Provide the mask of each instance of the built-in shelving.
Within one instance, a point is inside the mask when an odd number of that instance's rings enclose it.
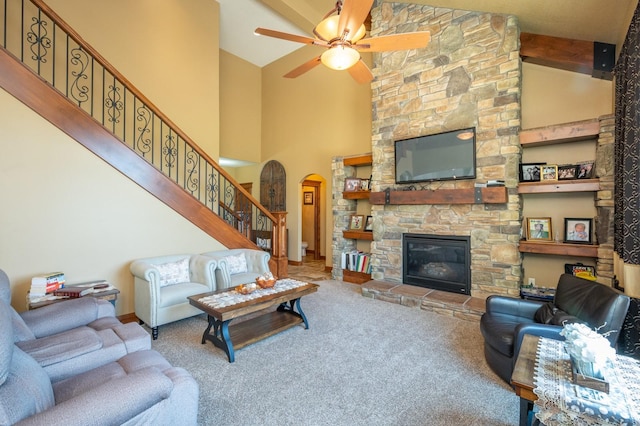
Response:
[[[579,244],[555,242],[537,242],[522,240],[519,244],[519,251],[523,253],[529,253],[555,255],[585,257],[597,257],[598,245]]]
[[[370,193],[372,193],[368,190],[362,190],[360,191],[346,191],[342,194],[344,199],[354,200],[355,199],[369,199],[370,197]]]
[[[522,148],[562,144],[592,140],[597,142],[600,132],[600,124],[599,119],[587,120],[531,129],[521,131],[519,137]],[[520,182],[518,186],[518,193],[523,195],[532,194],[595,192],[601,190],[599,178],[583,179],[533,182]],[[581,244],[557,242],[547,242],[520,240],[519,245],[519,252],[525,253],[560,256],[594,258],[598,258],[598,245],[590,244]]]
[[[580,179],[578,180],[554,181],[532,182],[523,182],[519,183],[518,190],[518,194],[550,193],[581,192],[591,192],[600,190],[600,183],[599,179]]]
[[[354,239],[367,240],[372,241],[373,239],[373,233],[369,231],[356,231],[346,230],[344,231],[343,232],[343,237],[347,239]]]

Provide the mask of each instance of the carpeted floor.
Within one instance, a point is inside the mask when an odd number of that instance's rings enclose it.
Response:
[[[519,402],[511,389],[489,370],[483,358],[482,339],[477,322],[460,320],[426,311],[374,300],[361,296],[359,286],[331,280],[316,281],[320,286],[319,291],[302,299],[302,306],[310,324],[308,331],[299,326],[237,351],[235,363],[229,363],[224,352],[210,344],[199,344],[206,325],[206,317],[202,315],[160,327],[159,339],[152,345],[173,364],[187,369],[200,384],[199,424],[207,425],[517,425]]]

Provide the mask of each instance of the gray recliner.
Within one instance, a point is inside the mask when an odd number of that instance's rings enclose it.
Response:
[[[0,425],[83,425],[195,425],[197,421],[199,388],[196,382],[184,369],[173,367],[156,351],[145,350],[127,354],[118,360],[53,383],[44,368],[33,358],[14,344],[13,309],[4,300],[0,300]]]
[[[0,301],[10,313],[12,334],[16,346],[29,355],[42,367],[53,383],[114,361],[129,353],[152,348],[149,335],[145,330],[135,323],[123,324],[115,316],[115,309],[110,302],[91,297],[85,297],[63,301],[19,314],[11,305],[11,291],[9,279],[5,272],[0,269]]]

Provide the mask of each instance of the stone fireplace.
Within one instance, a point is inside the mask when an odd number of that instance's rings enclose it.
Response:
[[[469,240],[470,283],[468,291],[474,297],[485,297],[490,294],[518,295],[522,272],[518,243],[521,229],[521,208],[517,188],[521,150],[519,142],[521,74],[519,52],[519,31],[516,17],[400,3],[382,3],[372,10],[372,36],[423,30],[431,31],[431,41],[425,49],[379,53],[374,56],[372,91],[373,126],[372,133],[372,165],[371,188],[372,192],[413,190],[424,191],[453,190],[473,188],[475,183],[495,179],[505,180],[508,193],[508,202],[497,204],[471,203],[466,204],[370,205],[373,220],[372,265],[372,279],[395,283],[403,283],[402,239],[404,234],[422,234],[463,237]],[[469,127],[476,128],[476,179],[401,185],[395,183],[394,141]],[[351,209],[350,200],[339,200],[334,205],[334,257],[351,244],[340,235]],[[356,175],[352,167],[342,167],[334,161],[334,192],[340,192],[345,177]],[[339,270],[339,263],[334,260],[334,270]]]
[[[470,242],[469,237],[464,237],[423,234],[404,234],[402,247],[403,257],[403,283],[439,290],[468,295],[470,294]]]

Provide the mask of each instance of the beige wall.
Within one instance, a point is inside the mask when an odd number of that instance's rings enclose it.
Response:
[[[90,44],[114,66],[180,128],[212,157],[217,160],[219,153],[219,39],[218,35],[219,5],[217,1],[203,0],[164,0],[160,2],[153,0],[47,0],[47,4],[67,22]]]
[[[54,127],[4,91],[0,89],[0,126],[3,130],[0,139],[0,191],[3,207],[0,211],[0,267],[11,277],[13,305],[19,311],[26,309],[25,298],[33,275],[54,271],[63,271],[69,283],[98,279],[106,279],[121,291],[117,304],[117,315],[133,312],[133,279],[128,269],[131,261],[138,258],[170,254],[205,252],[223,248],[220,244],[80,145]]]
[[[230,158],[259,163],[261,159],[261,133],[262,113],[260,100],[262,81],[260,68],[229,53],[221,50],[220,55],[220,79],[223,84],[220,85],[220,104],[224,106],[220,111],[220,157]]]
[[[587,75],[530,64],[523,63],[522,113],[522,128],[527,129],[596,118],[613,113],[613,85],[611,81],[596,79]],[[564,234],[564,218],[593,218],[596,214],[593,193],[570,193],[568,194],[536,194],[523,196],[523,217],[551,217],[554,237],[556,232],[561,239]],[[548,256],[532,254],[526,254],[523,259],[524,283],[528,282],[528,278],[535,278],[537,286],[555,287],[559,276],[564,270],[564,263],[582,263],[595,266],[595,261],[589,258]],[[581,161],[593,160],[595,156],[595,141],[529,148],[523,150],[522,162],[535,162],[542,161],[552,164],[574,164]]]
[[[33,275],[54,270],[64,270],[69,282],[101,278],[111,281],[121,292],[117,307],[117,314],[133,313],[133,279],[127,267],[133,259],[157,255],[214,250],[223,247],[76,143],[55,129],[2,90],[0,94],[0,120],[3,131],[0,137],[0,184],[3,207],[0,217],[0,268],[6,270],[12,282],[13,303],[17,310],[25,310],[25,297]],[[218,104],[218,38],[219,4],[208,0],[181,1],[177,0],[156,1],[99,0],[88,2],[77,0],[52,0],[46,2],[178,125],[214,157],[218,158],[219,109]]]
[[[263,68],[262,76],[263,80],[262,105],[263,117],[262,146],[263,162],[274,159],[282,163],[287,173],[287,219],[289,231],[289,259],[300,261],[302,191],[301,185],[306,176],[313,173],[319,175],[328,182],[332,182],[331,157],[359,154],[371,151],[371,99],[370,84],[359,85],[345,72],[332,71],[320,65],[296,79],[282,78],[286,73],[321,53],[319,48],[305,47]],[[332,218],[330,191],[327,191],[323,201],[325,217]],[[326,258],[329,265],[331,257],[331,231],[325,236]],[[331,218],[325,228],[332,227]]]

